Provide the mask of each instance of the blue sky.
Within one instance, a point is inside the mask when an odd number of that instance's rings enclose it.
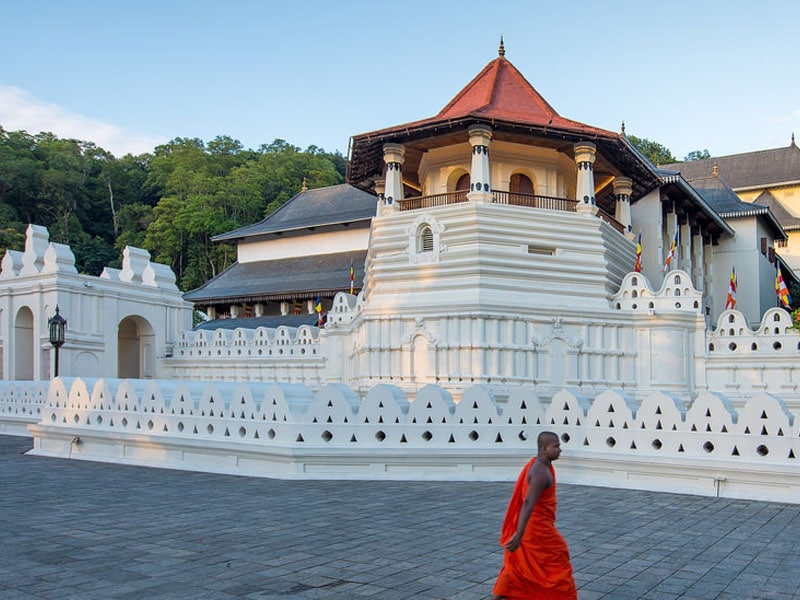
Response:
[[[692,150],[708,149],[713,156],[788,145],[792,131],[800,138],[800,63],[798,59],[800,1],[677,1],[660,5],[639,0],[544,2],[540,0],[351,2],[225,0],[142,0],[134,2],[40,0],[35,2],[0,0],[0,123],[6,130],[52,131],[58,135],[92,141],[118,155],[151,151],[155,145],[176,137],[199,137],[206,141],[227,134],[252,149],[279,137],[303,148],[311,144],[345,153],[351,135],[434,115],[496,55],[500,35],[505,36],[506,56],[562,116],[616,132],[624,119],[627,133],[660,142],[680,158]]]

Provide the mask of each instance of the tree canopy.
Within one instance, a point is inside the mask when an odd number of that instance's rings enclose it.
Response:
[[[690,161],[701,160],[711,158],[711,156],[708,150],[706,149],[701,151],[699,150],[695,150],[689,153],[684,157],[684,161]]]
[[[304,179],[310,189],[344,182],[345,158],[339,153],[330,153],[313,145],[304,150],[279,138],[254,150],[244,149],[240,141],[221,135],[208,142],[195,138],[176,138],[154,149],[153,154],[117,157],[90,142],[55,137],[51,132],[31,135],[23,131],[7,132],[0,126],[0,257],[8,248],[22,251],[28,222],[47,226],[53,241],[71,245],[79,272],[97,275],[105,265],[119,267],[121,250],[127,245],[146,248],[155,261],[171,265],[182,289],[187,290],[202,284],[235,261],[235,248],[226,244],[211,244],[212,236],[255,222],[270,214],[300,190]]]
[[[673,155],[670,150],[658,142],[652,141],[646,138],[641,138],[628,134],[627,138],[635,148],[645,156],[655,165],[661,165],[679,162]]]

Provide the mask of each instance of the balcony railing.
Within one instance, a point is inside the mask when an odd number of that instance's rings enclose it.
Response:
[[[491,190],[494,197],[493,203],[569,212],[575,212],[578,202],[572,199],[512,192],[497,190]],[[434,207],[466,202],[468,191],[464,190],[440,194],[406,198],[396,201],[401,211],[412,210]],[[623,234],[625,228],[612,216],[599,209],[597,215]]]
[[[441,206],[467,201],[467,190],[424,196],[406,198],[397,201],[400,211]]]
[[[505,191],[493,190],[494,202],[500,204],[504,204],[569,212],[576,212],[577,201],[570,199]]]

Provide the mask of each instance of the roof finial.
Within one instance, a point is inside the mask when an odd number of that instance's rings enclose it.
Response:
[[[625,124],[624,119],[621,123],[621,134],[624,135],[625,135]]]
[[[793,131],[791,134],[791,146],[796,146],[795,137],[795,135]]]
[[[500,39],[500,43],[498,51],[498,56],[500,57],[504,57],[505,55],[505,51],[503,37],[501,33]]]
[[[308,189],[307,184],[306,177],[303,177],[301,192],[306,192]]]
[[[718,166],[716,160],[713,164],[712,171],[712,177],[718,177]]]

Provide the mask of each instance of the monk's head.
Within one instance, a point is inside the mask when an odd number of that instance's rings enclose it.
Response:
[[[537,438],[538,450],[538,456],[550,460],[550,461],[558,459],[561,453],[560,440],[556,433],[548,431],[544,431],[539,434]]]

